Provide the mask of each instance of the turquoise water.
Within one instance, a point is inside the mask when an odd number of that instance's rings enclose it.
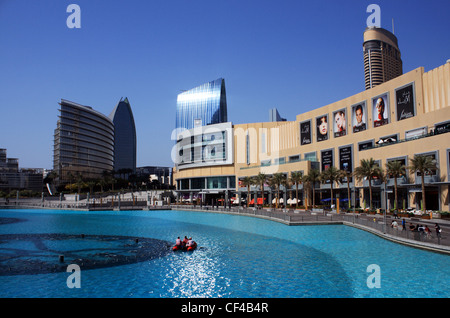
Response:
[[[425,251],[393,243],[361,230],[342,225],[290,226],[251,217],[183,211],[132,211],[84,212],[41,210],[0,210],[0,217],[20,218],[21,222],[0,225],[0,234],[45,233],[130,236],[143,237],[173,242],[177,236],[192,236],[201,247],[192,253],[169,253],[161,257],[137,263],[99,269],[81,270],[81,288],[68,288],[66,282],[70,274],[66,272],[39,274],[0,276],[0,297],[225,297],[242,298],[267,297],[271,298],[304,297],[326,298],[336,297],[355,298],[402,297],[450,297],[450,256]],[[367,280],[372,273],[366,270],[371,263],[379,266],[379,288],[368,288]],[[33,249],[27,242],[5,242],[8,248]],[[83,248],[83,246],[68,246],[68,242],[62,247],[66,250]],[[7,249],[0,243],[0,252],[5,255]]]

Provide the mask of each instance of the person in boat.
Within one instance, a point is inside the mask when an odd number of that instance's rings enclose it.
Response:
[[[188,242],[186,246],[187,248],[190,247],[194,248],[194,250],[197,244],[196,242],[192,240],[192,237],[190,237]]]
[[[190,247],[192,243],[192,238],[190,237],[187,242],[186,245],[186,247]]]
[[[183,248],[187,247],[187,244],[189,240],[188,239],[186,235],[182,243],[183,244]]]
[[[174,245],[181,247],[182,247],[182,242],[179,236],[176,241],[176,244]]]

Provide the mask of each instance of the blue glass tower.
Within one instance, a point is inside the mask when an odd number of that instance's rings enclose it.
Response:
[[[122,169],[131,169],[134,174],[136,171],[136,147],[137,142],[135,124],[133,115],[130,104],[127,98],[123,100],[121,99],[109,116],[114,125],[114,169],[116,172]]]
[[[223,78],[218,79],[204,84],[179,94],[177,98],[176,121],[176,130],[177,134],[185,129],[191,129],[195,127],[227,122],[227,108],[225,88],[225,82]]]

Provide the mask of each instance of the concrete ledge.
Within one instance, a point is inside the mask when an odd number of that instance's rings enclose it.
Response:
[[[344,221],[342,223],[345,225],[350,226],[366,231],[393,242],[413,247],[440,253],[449,254],[450,256],[450,247],[448,246],[434,244],[413,240],[411,240],[391,235],[383,233],[372,228],[350,222]]]

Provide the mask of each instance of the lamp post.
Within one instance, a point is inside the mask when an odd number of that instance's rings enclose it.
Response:
[[[383,224],[384,222],[384,234],[386,234],[386,220],[387,204],[387,180],[384,180],[384,191],[385,203],[385,207],[383,215],[384,220]]]
[[[356,201],[356,187],[355,180],[353,180],[354,185],[353,186],[353,223],[355,223],[355,215],[356,211],[355,213]]]

